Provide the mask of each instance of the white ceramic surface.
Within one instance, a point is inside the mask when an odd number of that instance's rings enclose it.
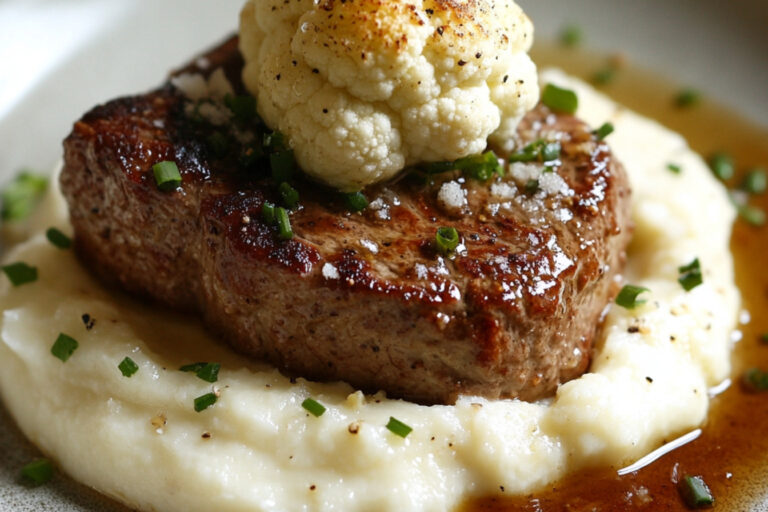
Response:
[[[241,0],[0,0],[0,182],[5,182],[24,166],[44,172],[60,158],[61,142],[76,118],[95,104],[119,95],[144,91],[159,83],[170,69],[217,42],[235,29]],[[587,45],[596,49],[624,51],[643,67],[658,70],[682,83],[692,84],[768,127],[768,5],[765,0],[723,2],[718,0],[519,0],[536,24],[538,38],[552,37],[563,24],[574,21],[584,29]],[[42,488],[29,490],[16,483],[18,468],[37,454],[20,435],[4,411],[0,409],[0,511],[115,511],[124,509],[61,476]]]

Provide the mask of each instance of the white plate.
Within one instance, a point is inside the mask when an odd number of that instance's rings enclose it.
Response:
[[[169,70],[230,34],[236,27],[241,0],[0,0],[0,182],[5,182],[24,166],[41,171],[51,168],[61,155],[61,142],[74,120],[95,104],[118,96],[147,90],[160,83]],[[576,23],[584,29],[587,45],[599,50],[622,50],[641,66],[657,70],[681,83],[691,84],[768,127],[768,31],[768,11],[763,0],[724,2],[720,0],[647,0],[640,2],[601,0],[519,0],[536,24],[538,38],[553,37],[564,23]],[[38,454],[17,432],[4,410],[0,411],[0,510],[17,512],[47,510],[88,512],[125,510],[61,476],[42,488],[28,490],[15,483],[18,469]]]

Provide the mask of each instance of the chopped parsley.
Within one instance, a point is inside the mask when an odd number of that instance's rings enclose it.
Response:
[[[125,357],[118,365],[118,367],[124,377],[130,378],[139,370],[139,366],[129,357]]]
[[[59,249],[69,249],[72,244],[71,238],[66,235],[55,227],[50,227],[46,232],[46,236],[49,242]]]
[[[61,332],[51,348],[51,353],[63,362],[67,361],[79,347],[79,343],[73,338]]]
[[[20,286],[24,284],[35,282],[38,278],[38,269],[23,262],[16,262],[1,266],[2,270],[8,278],[13,286]]]

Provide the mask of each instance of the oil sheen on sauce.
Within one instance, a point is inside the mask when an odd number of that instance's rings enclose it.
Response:
[[[702,475],[715,497],[715,509],[725,511],[768,510],[768,487],[765,476],[768,465],[768,393],[752,394],[745,392],[740,383],[740,377],[747,368],[768,369],[768,344],[760,341],[761,334],[768,332],[768,226],[756,228],[739,219],[734,227],[731,245],[735,258],[736,280],[742,294],[742,309],[749,312],[751,321],[739,327],[744,336],[735,346],[733,357],[733,385],[714,399],[702,434],[697,440],[673,451],[645,468],[622,477],[617,476],[616,467],[579,472],[532,495],[508,499],[494,498],[477,499],[464,505],[462,512],[500,511],[607,511],[630,510],[667,511],[686,510],[672,481],[673,473]],[[756,167],[768,168],[768,131],[705,99],[693,107],[682,109],[675,106],[674,99],[682,87],[622,62],[611,83],[600,88],[614,99],[684,135],[693,149],[706,157],[717,151],[725,151],[733,156],[740,171]],[[574,75],[588,79],[616,58],[540,44],[532,53],[539,67],[557,66]],[[768,212],[768,193],[754,198],[750,203]],[[736,187],[741,180],[738,176],[726,184],[731,188]]]

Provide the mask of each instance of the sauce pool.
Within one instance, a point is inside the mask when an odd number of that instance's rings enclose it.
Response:
[[[760,336],[768,330],[768,227],[756,228],[739,219],[734,226],[731,244],[735,262],[736,280],[742,295],[742,310],[749,312],[750,322],[738,326],[744,337],[733,347],[733,385],[712,400],[707,422],[700,438],[675,450],[639,471],[618,477],[616,468],[602,468],[578,472],[531,495],[512,498],[483,498],[470,501],[461,508],[462,512],[513,512],[651,510],[655,512],[686,510],[673,481],[673,475],[701,475],[710,487],[718,510],[768,510],[768,488],[764,476],[768,466],[768,393],[747,393],[740,384],[740,377],[747,368],[768,369],[768,343],[760,342]],[[618,102],[684,135],[692,148],[705,156],[724,150],[734,157],[739,171],[757,167],[768,169],[768,131],[705,98],[689,108],[675,107],[675,98],[682,88],[649,72],[624,64],[621,57],[600,56],[579,50],[538,44],[531,53],[540,68],[555,66],[587,80],[610,64],[618,67],[613,81],[599,88]],[[751,199],[750,203],[768,212],[768,193]],[[739,174],[726,185],[734,189],[741,180]]]

